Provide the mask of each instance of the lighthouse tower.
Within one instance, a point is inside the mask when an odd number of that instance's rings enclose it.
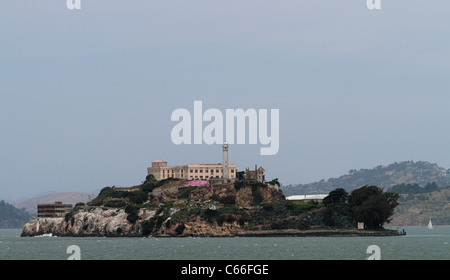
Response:
[[[223,158],[222,162],[223,168],[223,178],[227,180],[230,179],[229,174],[228,157],[228,145],[225,141],[222,147],[223,153]]]

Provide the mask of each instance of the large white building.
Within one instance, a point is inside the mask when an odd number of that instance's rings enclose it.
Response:
[[[148,173],[153,175],[158,180],[170,178],[177,178],[189,180],[198,179],[208,180],[212,178],[221,179],[225,179],[233,181],[236,179],[236,164],[228,164],[228,146],[226,142],[222,147],[223,153],[223,160],[221,165],[220,163],[214,164],[190,164],[179,166],[168,166],[166,161],[160,160],[152,162],[152,166],[147,169]]]

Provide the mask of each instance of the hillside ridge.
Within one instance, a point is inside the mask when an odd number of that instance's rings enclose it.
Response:
[[[403,184],[418,184],[422,187],[429,183],[434,182],[440,187],[445,187],[450,185],[450,171],[437,165],[436,163],[431,163],[427,161],[403,161],[390,164],[386,166],[380,165],[370,169],[359,169],[361,170],[351,169],[348,173],[337,178],[331,178],[307,184],[293,184],[282,187],[282,191],[286,196],[304,194],[311,194],[328,193],[337,188],[341,188],[350,191],[365,185],[374,185],[388,189],[396,185]]]

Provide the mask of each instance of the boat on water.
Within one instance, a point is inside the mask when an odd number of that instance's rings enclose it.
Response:
[[[429,228],[427,229],[433,229],[434,228],[432,224],[431,219],[430,219],[427,227]]]
[[[46,233],[48,234],[44,234],[35,236],[36,237],[55,237],[57,236],[53,236],[52,233]]]

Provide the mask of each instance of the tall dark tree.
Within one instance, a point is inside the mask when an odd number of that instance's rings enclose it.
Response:
[[[325,206],[327,206],[336,203],[346,203],[348,199],[348,194],[346,190],[342,188],[338,188],[330,192],[328,196],[324,198],[323,202]]]
[[[328,196],[324,198],[323,203],[325,207],[323,214],[323,221],[325,225],[332,227],[352,227],[352,216],[348,202],[348,198],[349,194],[343,188],[339,188],[330,192]]]
[[[375,186],[365,186],[350,192],[349,199],[350,208],[356,222],[364,222],[366,227],[370,229],[377,229],[382,228],[384,224],[390,221],[390,217],[393,215],[395,207],[398,205],[398,200],[399,196],[397,193],[387,192],[383,192],[382,188]]]

